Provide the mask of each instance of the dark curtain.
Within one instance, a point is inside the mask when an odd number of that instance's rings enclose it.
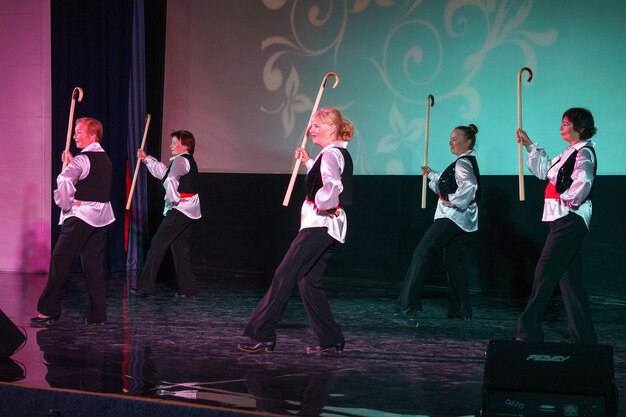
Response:
[[[131,89],[131,75],[134,69],[143,66],[135,60],[144,58],[137,42],[133,42],[133,30],[144,30],[135,24],[143,19],[133,19],[136,8],[141,14],[144,0],[51,0],[52,99],[52,160],[59,163],[53,163],[52,172],[53,189],[56,188],[56,179],[62,168],[60,155],[65,146],[72,89],[79,85],[84,91],[83,101],[76,103],[74,119],[85,116],[96,118],[102,122],[104,130],[102,145],[113,162],[113,171],[111,200],[116,219],[109,229],[106,263],[108,271],[121,271],[126,269],[125,236],[125,210],[128,167],[136,158],[136,148],[132,149],[130,139],[140,141],[146,112],[151,112],[150,103],[146,103],[145,92],[151,86],[143,85],[138,87],[136,83],[145,83],[147,78],[160,82],[155,88],[162,93],[162,58],[160,67],[150,69],[160,75],[133,79],[134,83]],[[161,21],[155,24],[165,27],[165,0],[151,3],[151,16],[161,16]],[[152,142],[160,143],[160,123],[161,109],[159,97],[158,106],[153,113],[153,124],[159,126],[151,137]],[[146,192],[144,185],[134,200],[145,206]],[[52,230],[53,246],[58,236],[59,226],[53,223]],[[52,202],[52,219],[59,219],[59,208]],[[138,214],[145,218],[131,221],[146,224],[146,208]],[[148,239],[140,234],[136,239],[140,246]],[[146,149],[155,155],[152,148],[160,146],[156,143]],[[72,142],[70,149],[74,155],[78,151]],[[143,37],[135,31],[135,39]]]
[[[127,253],[126,262],[126,269],[132,271],[136,270],[141,266],[144,256],[142,236],[147,230],[146,175],[138,159],[132,157],[141,146],[144,134],[152,123],[146,112],[145,81],[145,46],[143,5],[143,0],[136,0],[134,4],[131,65],[130,70],[130,90],[128,106],[129,139],[128,143],[128,178],[127,209],[125,218],[126,246]],[[128,195],[133,190],[132,201]],[[136,178],[134,190],[132,184]],[[146,115],[145,119],[141,118]]]
[[[140,147],[147,123],[147,113],[151,116],[144,150],[159,159],[160,153],[161,124],[160,119],[162,106],[165,27],[165,0],[159,3],[150,1],[145,9],[144,0],[135,0],[134,5],[131,70],[130,75],[130,91],[128,107],[129,129],[128,151],[129,159],[129,180],[131,184],[137,164],[136,151]],[[147,170],[140,166],[138,173],[130,210],[126,212],[127,250],[126,271],[134,271],[142,269],[149,237],[161,221],[162,201],[163,194],[158,180],[147,180]],[[149,213],[153,213],[153,221],[151,224]],[[148,201],[147,195],[155,196]]]
[[[148,0],[144,8],[145,52],[146,111],[151,114],[152,118],[145,149],[147,153],[159,159],[161,158],[162,118],[164,81],[166,21],[166,8],[167,0]],[[144,194],[143,198],[147,198],[147,210],[148,230],[141,233],[143,248],[147,248],[149,238],[155,233],[162,219],[163,201],[163,190],[160,182],[153,178],[147,178],[146,189],[147,196]],[[142,266],[143,258],[137,262]],[[147,176],[144,168],[144,175]]]

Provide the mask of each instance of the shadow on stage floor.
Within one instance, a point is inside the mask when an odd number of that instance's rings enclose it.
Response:
[[[160,283],[157,296],[141,299],[128,293],[127,276],[117,274],[108,278],[108,323],[103,326],[84,325],[85,294],[80,274],[73,277],[64,296],[62,318],[46,329],[29,328],[29,320],[35,312],[36,302],[47,276],[0,274],[1,310],[18,326],[27,330],[27,344],[0,368],[0,379],[10,383],[0,385],[0,415],[43,417],[54,409],[58,416],[167,415],[209,416],[266,413],[312,416],[479,416],[481,407],[486,348],[490,339],[510,339],[515,321],[526,301],[473,293],[474,320],[468,321],[446,319],[447,297],[445,289],[427,288],[423,311],[411,317],[394,317],[398,283],[370,282],[345,278],[328,278],[325,283],[332,309],[345,334],[347,347],[342,357],[306,356],[305,347],[316,342],[308,327],[300,299],[295,292],[279,330],[275,353],[247,355],[236,350],[247,318],[268,286],[266,279],[217,273],[199,277],[200,297],[179,300],[172,289]],[[592,310],[601,343],[613,346],[617,390],[626,392],[626,302],[592,296]],[[546,313],[546,340],[557,342],[568,338],[563,307],[557,297]],[[140,402],[153,409],[136,410]],[[621,403],[618,415],[626,415],[626,409]],[[85,398],[96,397],[88,407]],[[99,402],[104,394],[108,400]]]

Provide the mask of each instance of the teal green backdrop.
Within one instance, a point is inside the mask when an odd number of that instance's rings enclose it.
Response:
[[[428,93],[436,98],[430,114],[429,166],[442,170],[452,158],[447,144],[451,130],[457,125],[473,123],[479,127],[477,152],[483,175],[512,175],[517,173],[517,146],[514,139],[517,126],[517,78],[520,67],[529,66],[535,74],[531,82],[522,79],[523,126],[533,140],[545,146],[552,157],[565,147],[558,130],[563,111],[572,106],[588,107],[597,119],[599,175],[622,175],[626,173],[622,159],[626,151],[621,135],[622,114],[626,106],[626,78],[621,75],[626,65],[626,4],[619,0],[562,0],[540,1],[534,0],[297,1],[275,0],[233,2],[229,1],[168,0],[163,129],[167,131],[183,128],[193,131],[201,142],[196,155],[203,172],[290,173],[293,148],[300,142],[323,77],[330,70],[339,74],[340,82],[336,89],[325,86],[320,106],[338,106],[356,126],[356,137],[350,148],[356,160],[355,171],[359,174],[392,175],[418,174],[424,159],[424,131]]]

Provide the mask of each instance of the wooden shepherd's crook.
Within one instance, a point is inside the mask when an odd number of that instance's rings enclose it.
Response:
[[[137,179],[141,163],[141,161],[138,157],[137,160],[135,170],[130,189],[126,206],[126,210],[129,210],[130,208]],[[143,152],[144,149],[148,131],[151,118],[151,114],[147,114],[146,119],[145,125],[144,132],[140,148]]]
[[[518,71],[517,84],[517,103],[518,129],[522,129],[522,106],[521,83],[522,73],[527,70],[528,76],[527,82],[531,82],[533,75],[533,73],[531,69],[527,67],[523,67]],[[525,200],[524,180],[523,153],[522,145],[521,141],[518,145],[518,176],[519,198],[520,202]]]
[[[428,165],[428,157],[429,135],[430,113],[430,108],[434,105],[435,101],[434,96],[429,94],[427,100],[425,130],[424,155],[424,161],[423,165],[426,166]],[[428,180],[428,175],[423,173],[422,190],[421,208],[426,209],[427,184]]]
[[[71,139],[72,138],[73,122],[75,106],[76,101],[81,102],[83,98],[83,91],[81,87],[75,87],[72,92],[72,98],[70,108],[69,118],[68,125],[66,141],[65,152],[69,151]],[[67,167],[68,163],[64,157],[63,168],[64,169]]]
[[[315,113],[319,105],[320,100],[323,93],[326,81],[332,76],[335,77],[335,82],[332,87],[333,89],[336,88],[339,83],[339,78],[337,74],[333,72],[328,72],[324,77],[322,81],[311,113],[311,118]],[[289,184],[283,202],[283,206],[288,206],[295,182],[301,162],[301,157],[296,160],[292,172]],[[304,149],[306,145],[308,133],[309,131],[308,127],[308,123],[310,123],[310,117],[307,123],[307,128],[305,131],[300,147]]]

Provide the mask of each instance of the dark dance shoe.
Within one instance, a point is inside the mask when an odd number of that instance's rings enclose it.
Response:
[[[260,342],[255,342],[254,341],[247,343],[241,343],[236,346],[241,351],[249,353],[258,353],[263,351],[266,352],[270,352],[274,351],[275,346],[276,342],[274,341]]]
[[[589,339],[576,339],[576,338],[572,336],[571,338],[565,339],[561,341],[562,343],[575,344],[596,344],[598,343],[597,339],[593,338]]]
[[[130,291],[130,293],[138,297],[141,297],[146,298],[151,296],[155,294],[147,292],[138,289],[136,288],[131,288]]]
[[[450,319],[470,320],[472,320],[473,316],[471,311],[468,313],[458,313],[448,312],[447,314],[447,318]]]
[[[335,344],[329,344],[321,345],[313,347],[306,347],[306,354],[322,354],[337,355],[341,355],[344,349],[345,343],[339,343]]]
[[[182,292],[177,292],[179,293],[176,293],[175,297],[181,299],[193,298],[194,296],[192,295],[188,295]]]
[[[90,321],[86,319],[85,320],[85,324],[89,325],[90,326],[103,326],[107,323],[104,321]]]
[[[520,342],[539,343],[543,343],[544,341],[543,337],[539,337],[519,336],[515,336],[511,339],[514,341]]]
[[[421,305],[417,307],[410,307],[399,309],[394,312],[394,317],[399,317],[408,316],[414,313],[422,311],[422,307]]]
[[[53,323],[54,321],[58,320],[58,317],[54,318],[55,317],[41,317],[37,316],[30,319],[30,326],[34,328],[43,328],[47,327]]]

